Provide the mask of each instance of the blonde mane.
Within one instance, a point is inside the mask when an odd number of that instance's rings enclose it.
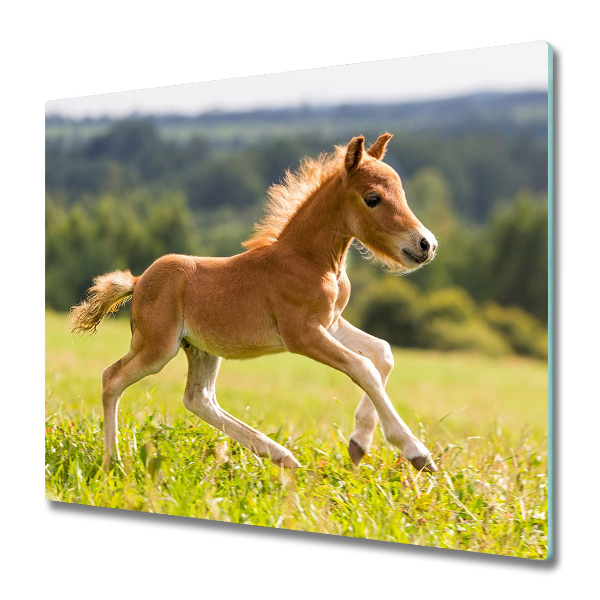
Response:
[[[290,220],[302,205],[324,182],[343,168],[343,160],[346,150],[346,146],[336,146],[334,152],[320,154],[316,159],[309,157],[302,158],[298,169],[294,171],[287,169],[284,174],[281,183],[271,185],[267,191],[267,198],[264,216],[261,221],[255,224],[252,236],[242,244],[246,249],[251,250],[271,245],[277,241],[279,236]]]

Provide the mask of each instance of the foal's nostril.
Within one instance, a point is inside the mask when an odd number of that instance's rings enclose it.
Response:
[[[427,239],[426,238],[422,238],[420,241],[420,247],[423,252],[427,252],[429,250],[430,246],[430,245]]]

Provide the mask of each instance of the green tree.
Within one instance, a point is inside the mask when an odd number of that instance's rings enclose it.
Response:
[[[543,321],[547,321],[548,309],[548,246],[548,213],[546,197],[536,197],[529,193],[522,192],[517,198],[515,202],[496,211],[491,224],[488,241],[490,249],[487,284],[488,297],[505,306],[512,305],[519,306]]]
[[[243,208],[257,203],[260,198],[264,196],[267,186],[248,158],[241,154],[220,158],[216,158],[204,163],[187,179],[186,186],[187,195],[191,208],[198,211],[203,210],[214,210],[226,206],[230,206]]]
[[[360,326],[369,333],[385,340],[394,345],[409,347],[417,347],[422,345],[420,330],[423,313],[421,292],[407,281],[390,277],[379,281],[370,288],[368,295],[363,298],[361,308]]]

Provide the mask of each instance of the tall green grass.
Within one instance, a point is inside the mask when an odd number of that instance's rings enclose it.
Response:
[[[291,473],[253,455],[185,410],[181,404],[187,368],[181,352],[161,373],[136,384],[126,392],[120,407],[120,442],[122,461],[107,474],[101,469],[102,443],[100,376],[102,369],[126,353],[129,341],[128,323],[123,318],[105,321],[94,339],[70,339],[64,315],[46,314],[46,495],[54,500],[432,546],[543,559],[548,555],[547,367],[544,361],[514,357],[497,359],[477,355],[395,350],[396,367],[386,388],[401,415],[432,451],[440,470],[436,475],[419,474],[377,433],[372,451],[356,469],[345,451],[360,391],[344,376],[304,358],[287,354],[250,361],[224,361],[216,391],[223,407],[289,448],[304,467]]]

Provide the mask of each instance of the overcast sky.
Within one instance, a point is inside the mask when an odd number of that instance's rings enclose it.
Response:
[[[50,101],[46,104],[46,114],[59,114],[72,117],[125,116],[135,112],[143,114],[172,113],[195,114],[212,110],[244,110],[265,107],[282,107],[303,104],[331,104],[361,102],[405,101],[453,96],[482,91],[548,90],[548,47],[544,41],[474,50],[454,52],[306,70],[156,88]]]

